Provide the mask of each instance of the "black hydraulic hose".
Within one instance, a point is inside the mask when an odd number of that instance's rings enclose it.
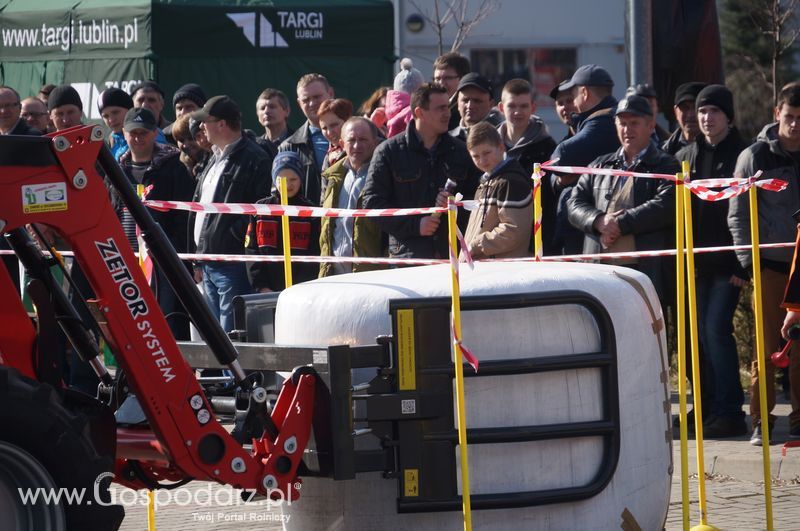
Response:
[[[49,262],[24,228],[16,228],[5,235],[6,239],[27,272],[30,278],[43,282],[51,296],[53,305],[57,314],[56,319],[78,355],[85,362],[90,362],[99,356],[99,346],[80,316],[52,275]],[[111,384],[110,378],[107,373],[103,378],[105,384]]]
[[[140,229],[144,240],[155,262],[170,284],[208,346],[220,364],[228,365],[236,361],[238,357],[237,351],[196,287],[195,283],[161,227],[153,218],[148,210],[141,202],[128,178],[120,168],[107,146],[103,145],[100,151],[99,160],[108,180],[116,190],[124,204]]]

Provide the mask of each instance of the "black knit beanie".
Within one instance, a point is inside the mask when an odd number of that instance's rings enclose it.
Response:
[[[731,122],[734,118],[734,108],[733,95],[729,89],[722,85],[709,85],[699,92],[696,101],[696,108],[698,109],[705,105],[710,105],[715,106],[724,112]]]
[[[198,84],[190,83],[182,86],[175,92],[172,100],[173,108],[181,99],[189,99],[198,105],[198,107],[203,107],[207,100],[206,96],[202,88]]]
[[[130,95],[121,89],[112,87],[105,90],[100,94],[97,103],[98,109],[101,113],[107,107],[120,107],[126,109],[131,109],[133,106],[133,101]]]
[[[48,97],[48,111],[50,111],[61,106],[70,104],[75,105],[81,110],[83,110],[82,101],[77,91],[70,85],[59,85],[53,89]]]

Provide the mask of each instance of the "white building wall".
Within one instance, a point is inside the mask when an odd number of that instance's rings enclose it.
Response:
[[[576,65],[595,63],[605,67],[616,82],[614,95],[621,98],[628,84],[624,44],[625,40],[625,0],[499,0],[500,7],[475,27],[459,51],[469,58],[474,50],[489,49],[570,48],[576,51]],[[408,0],[393,0],[396,12],[396,37],[398,57],[409,57],[428,80],[432,77],[432,64],[438,53],[436,33],[428,21],[419,33],[410,32],[405,23],[410,14],[421,12]],[[548,124],[557,141],[565,135],[565,128],[556,117],[550,99],[540,97],[537,112]],[[444,33],[444,47],[447,52],[455,36],[455,27],[451,20]],[[430,0],[418,0],[417,4],[432,15],[434,2]],[[481,0],[469,0],[469,14],[474,13]],[[446,2],[440,1],[440,9]]]

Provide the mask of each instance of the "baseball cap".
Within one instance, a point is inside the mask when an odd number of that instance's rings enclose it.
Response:
[[[470,86],[475,87],[487,93],[492,97],[492,86],[488,79],[475,72],[471,72],[462,77],[457,88],[457,92],[460,92],[462,89]]]
[[[602,67],[594,64],[590,64],[579,67],[568,82],[559,86],[559,91],[572,89],[575,86],[604,86],[613,87],[614,83],[609,73]]]
[[[218,95],[209,99],[201,109],[192,113],[191,117],[196,120],[201,121],[206,121],[211,117],[228,121],[236,121],[241,119],[241,113],[238,104],[227,95]]]
[[[618,104],[615,112],[615,116],[622,114],[632,114],[644,117],[653,117],[653,112],[648,100],[644,97],[633,94],[622,99]]]
[[[654,88],[648,83],[640,83],[631,86],[627,88],[625,95],[627,96],[634,95],[641,96],[647,98],[658,98],[657,94]]]
[[[557,85],[552,88],[549,94],[550,98],[554,100],[558,98],[559,93],[565,92],[569,90],[568,88],[562,88],[569,82],[568,78],[567,80],[563,80]]]
[[[674,105],[677,106],[686,101],[695,101],[698,95],[708,84],[701,82],[687,82],[677,87],[674,100]]]
[[[132,108],[125,115],[123,126],[124,131],[129,132],[138,129],[145,129],[151,131],[155,131],[157,126],[154,114],[149,110],[145,108]]]

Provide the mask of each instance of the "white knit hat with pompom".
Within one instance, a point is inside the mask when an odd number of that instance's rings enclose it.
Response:
[[[419,70],[413,67],[413,61],[409,58],[403,58],[400,63],[401,69],[399,73],[395,76],[393,88],[398,91],[402,91],[411,94],[425,82],[424,78]]]

